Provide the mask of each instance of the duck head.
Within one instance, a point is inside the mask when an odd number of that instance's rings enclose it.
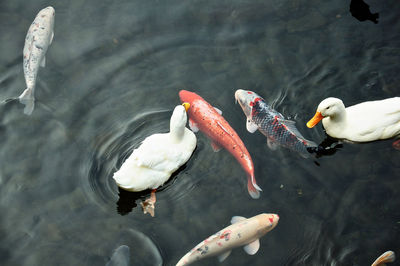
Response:
[[[320,103],[314,116],[314,117],[307,122],[307,127],[310,128],[314,127],[317,124],[324,118],[328,118],[328,117],[333,120],[338,120],[342,118],[342,117],[345,113],[345,107],[343,103],[340,99],[332,97],[324,99],[321,103]]]
[[[170,122],[170,134],[172,138],[174,141],[178,141],[182,139],[187,121],[187,113],[186,113],[190,106],[190,104],[185,102],[181,105],[176,106],[171,117]]]

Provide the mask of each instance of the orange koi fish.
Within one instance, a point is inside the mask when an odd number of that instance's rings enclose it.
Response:
[[[188,102],[191,106],[188,111],[190,129],[194,132],[201,131],[212,140],[212,146],[214,151],[219,151],[223,147],[231,153],[240,164],[247,174],[248,181],[247,184],[248,191],[251,197],[255,199],[259,198],[261,189],[257,184],[254,175],[254,166],[251,157],[244,144],[233,128],[229,124],[222,116],[222,112],[216,108],[213,107],[200,96],[195,93],[186,90],[182,90],[178,93],[182,102]]]

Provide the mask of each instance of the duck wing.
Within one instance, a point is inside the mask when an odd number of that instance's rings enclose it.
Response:
[[[359,135],[367,138],[371,138],[375,139],[392,137],[400,132],[400,97],[396,97],[378,101],[371,101],[362,103],[346,108],[348,121],[351,127],[356,127]]]
[[[170,172],[174,171],[179,168],[179,160],[177,160],[180,154],[180,150],[174,149],[173,144],[170,143],[168,134],[155,134],[145,139],[140,147],[134,151],[132,155],[135,159],[139,167],[144,167],[152,169],[158,171],[166,172]]]

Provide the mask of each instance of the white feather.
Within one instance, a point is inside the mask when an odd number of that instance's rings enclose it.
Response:
[[[172,116],[170,125],[171,129],[171,133],[157,134],[151,135],[145,139],[139,148],[135,149],[117,172],[115,172],[113,177],[118,185],[123,188],[130,191],[142,191],[148,189],[155,189],[163,184],[170,178],[171,174],[175,171],[189,159],[196,146],[196,138],[193,132],[186,128],[185,125],[187,120],[186,113],[182,105],[176,107]]]

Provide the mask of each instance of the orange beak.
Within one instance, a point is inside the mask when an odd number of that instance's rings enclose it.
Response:
[[[307,125],[308,128],[312,128],[317,124],[324,118],[321,113],[317,111],[312,119],[309,120],[306,125]]]
[[[190,106],[190,104],[186,102],[182,103],[182,104],[184,107],[186,111],[187,112]]]

